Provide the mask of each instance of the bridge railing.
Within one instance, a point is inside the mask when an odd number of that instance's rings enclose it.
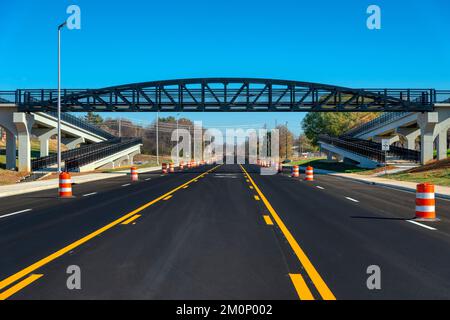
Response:
[[[65,151],[61,153],[61,157],[62,161],[65,161],[72,158],[78,157],[86,153],[106,147],[112,144],[118,143],[122,142],[120,138],[114,138],[116,139],[111,139],[107,141],[86,145],[70,150]],[[53,154],[48,156],[35,159],[31,161],[32,170],[34,171],[53,166],[57,163],[57,154]]]
[[[389,160],[402,160],[414,162],[419,162],[421,153],[418,151],[400,147],[394,146],[390,146],[390,150],[387,153]],[[372,141],[354,138],[346,137],[341,137],[340,139],[345,141],[362,145],[366,146],[384,153],[382,150],[382,144]]]
[[[360,144],[343,140],[338,138],[331,137],[326,135],[320,135],[318,141],[319,141],[347,150],[354,153],[376,161],[380,163],[384,163],[386,161],[385,154],[379,150]]]
[[[61,120],[68,123],[72,124],[78,127],[79,128],[84,129],[88,131],[106,139],[112,139],[116,138],[114,135],[88,122],[80,118],[75,116],[68,113],[61,113]],[[45,112],[45,113],[50,115],[53,117],[57,118],[57,112],[49,111]]]
[[[134,138],[130,139],[123,140],[119,143],[111,145],[101,149],[92,151],[76,157],[65,161],[65,171],[74,171],[83,166],[109,156],[137,145],[142,143],[142,138]]]
[[[343,135],[348,136],[355,136],[364,132],[366,132],[383,125],[386,125],[395,121],[409,114],[411,112],[391,112],[387,113],[383,113],[378,117],[372,120],[354,128],[350,130]]]

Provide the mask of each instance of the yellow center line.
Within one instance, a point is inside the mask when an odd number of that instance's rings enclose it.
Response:
[[[140,215],[136,215],[134,216],[122,223],[122,225],[127,225],[139,218],[142,216]]]
[[[27,275],[31,273],[52,261],[71,251],[99,235],[128,219],[179,190],[195,181],[198,177],[193,179],[166,193],[155,199],[145,204],[131,212],[95,231],[65,247],[42,259],[3,280],[0,283],[0,290],[1,290]],[[220,167],[219,165],[206,172],[210,172]],[[203,172],[200,176],[206,175]]]
[[[240,165],[241,169],[249,178],[249,179],[270,213],[278,226],[283,233],[294,252],[297,256],[302,266],[303,266],[311,280],[313,282],[321,296],[325,300],[334,300],[336,299],[334,295],[324,281],[307,256],[281,219],[267,199],[258,187],[242,165]]]
[[[270,216],[266,215],[263,216],[263,217],[267,225],[273,225],[273,221],[271,220]]]
[[[254,199],[257,201],[260,201],[260,197],[256,195],[254,195]]]
[[[315,300],[305,281],[301,275],[299,274],[289,274],[290,277],[299,296],[300,300]]]
[[[166,201],[170,200],[173,196],[174,195],[170,195],[165,198],[162,200]]]
[[[16,293],[29,285],[37,280],[43,276],[43,274],[32,274],[27,278],[18,283],[2,293],[0,293],[0,300],[5,300]]]

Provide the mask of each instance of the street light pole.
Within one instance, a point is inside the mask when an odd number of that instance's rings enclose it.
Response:
[[[157,112],[156,127],[156,147],[157,165],[161,164],[160,163],[159,158],[159,111]]]
[[[286,150],[286,160],[288,160],[288,121],[286,121],[286,129],[285,134]]]
[[[179,115],[180,115],[178,112],[176,122],[176,127],[177,143],[176,147],[177,155],[177,166],[180,162],[179,161]]]
[[[58,173],[62,173],[61,164],[61,109],[61,31],[64,27],[66,25],[66,21],[64,23],[58,26],[58,90],[57,113],[58,120],[57,127],[57,167]]]

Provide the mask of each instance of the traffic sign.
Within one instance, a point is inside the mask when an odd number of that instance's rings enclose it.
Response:
[[[382,151],[389,151],[390,149],[390,139],[382,139]]]

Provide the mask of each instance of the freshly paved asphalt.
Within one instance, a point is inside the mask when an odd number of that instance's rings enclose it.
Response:
[[[122,177],[74,186],[74,199],[61,200],[55,197],[56,189],[1,199],[0,216],[27,209],[33,210],[0,219],[0,294],[17,290],[8,299],[298,299],[301,291],[290,278],[292,274],[300,274],[314,298],[321,299],[320,283],[311,271],[315,269],[336,299],[450,299],[450,201],[437,200],[437,212],[442,221],[418,225],[406,221],[414,216],[415,194],[358,183],[334,177],[317,175],[314,183],[291,178],[285,173],[273,176],[261,176],[256,166],[223,165],[217,168],[208,166],[166,176],[154,173],[140,175],[140,182],[130,184],[129,177]],[[68,290],[66,268],[74,264],[81,268],[81,290]],[[381,290],[368,290],[366,268],[375,264],[381,268]],[[43,275],[39,279],[18,289],[18,284],[32,274]],[[121,223],[136,214],[141,216],[126,226]],[[56,256],[55,252],[72,244],[69,250]],[[76,241],[89,235],[93,236],[81,244]],[[274,225],[267,225],[264,215],[270,217]],[[298,255],[297,244],[305,256]],[[273,208],[278,221],[265,201]],[[436,230],[424,228],[432,225]],[[211,169],[200,178],[192,180]],[[244,175],[246,169],[251,179]],[[38,268],[32,265],[40,261]],[[126,215],[126,219],[116,222]]]

